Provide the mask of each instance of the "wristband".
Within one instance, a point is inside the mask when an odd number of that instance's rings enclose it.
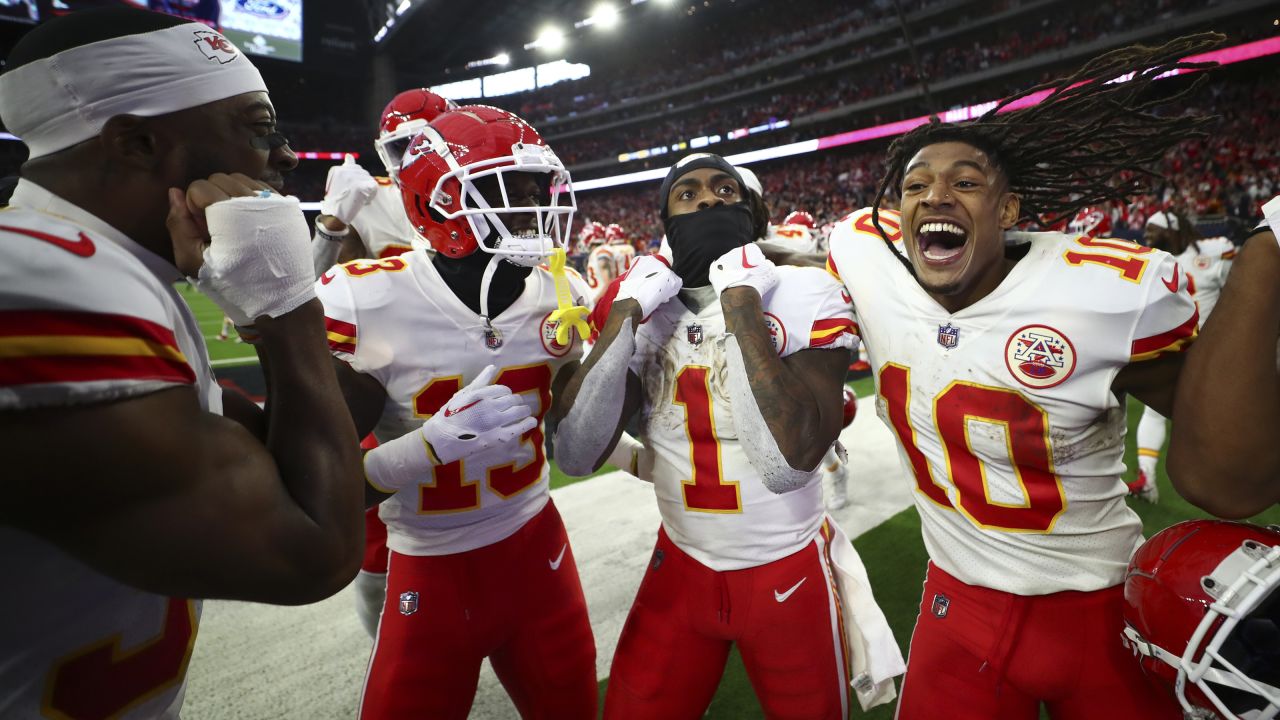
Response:
[[[317,216],[315,223],[315,229],[319,235],[329,240],[336,241],[350,234],[351,228],[350,224],[346,224],[344,228],[340,231],[333,231],[327,228],[321,221],[320,216]]]

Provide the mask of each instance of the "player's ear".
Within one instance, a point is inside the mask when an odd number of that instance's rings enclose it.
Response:
[[[108,119],[99,135],[99,142],[113,166],[123,166],[145,172],[153,171],[163,160],[163,143],[157,132],[151,119],[130,115],[118,115]]]
[[[1020,216],[1020,198],[1016,193],[1007,192],[1001,197],[1000,220],[1000,224],[1001,228],[1007,230],[1013,227],[1017,222]]]

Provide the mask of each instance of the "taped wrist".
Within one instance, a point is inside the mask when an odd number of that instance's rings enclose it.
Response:
[[[430,478],[433,468],[438,464],[434,452],[423,434],[422,429],[418,428],[398,438],[382,444],[364,455],[364,469],[368,484],[380,492],[391,494]]]
[[[635,341],[631,317],[623,319],[620,330],[609,346],[601,351],[598,347],[592,354],[601,353],[581,385],[573,406],[557,427],[553,441],[556,464],[567,474],[577,476],[587,475],[597,469],[596,463],[609,449],[606,445],[612,437],[612,429],[618,427],[623,409],[627,374],[631,360],[635,352]]]
[[[620,436],[616,445],[606,460],[606,463],[639,478],[639,454],[643,449],[643,444],[628,433],[624,431]]]
[[[193,284],[223,309],[239,325],[252,325],[255,318],[262,316],[277,317],[293,310],[316,296],[312,286],[315,280],[309,249],[311,235],[296,198],[272,194],[267,197],[239,197],[215,203],[204,211],[212,242],[204,252],[204,262],[196,278],[190,278]]]
[[[317,279],[336,263],[341,247],[341,236],[330,234],[317,219],[316,226],[316,232],[311,243],[311,251],[314,274]],[[350,233],[350,227],[342,235]]]
[[[752,391],[738,342],[732,334],[727,334],[725,342],[728,392],[733,405],[733,423],[743,450],[752,466],[759,474],[766,488],[777,494],[798,490],[818,476],[821,465],[807,471],[793,469],[782,454],[771,431],[762,415]]]

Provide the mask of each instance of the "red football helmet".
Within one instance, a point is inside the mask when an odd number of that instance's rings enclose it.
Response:
[[[1082,234],[1092,237],[1109,237],[1112,232],[1112,226],[1110,215],[1103,207],[1087,207],[1080,210],[1069,223],[1068,228],[1070,232]]]
[[[583,249],[593,247],[604,242],[606,234],[606,227],[600,222],[593,221],[585,224],[579,235],[579,241]]]
[[[543,262],[554,247],[565,247],[576,205],[568,171],[535,129],[519,117],[500,108],[470,104],[440,115],[413,138],[400,165],[399,182],[406,213],[415,230],[438,252],[452,259],[468,256],[478,248],[521,265],[534,266]],[[515,173],[545,174],[549,204],[513,205],[507,187]],[[492,177],[501,196],[502,204],[491,206],[474,183]],[[508,224],[521,216],[535,215],[536,225],[526,233],[512,233]]]
[[[1124,591],[1125,638],[1136,653],[1148,676],[1174,693],[1189,718],[1274,718],[1280,715],[1280,569],[1280,529],[1216,520],[1198,520],[1179,523],[1156,534],[1140,547],[1129,564]]]
[[[794,211],[786,216],[783,221],[783,225],[801,225],[807,227],[812,230],[816,228],[816,222],[814,217],[809,213],[805,211]]]
[[[616,223],[612,223],[605,228],[605,240],[611,244],[618,244],[627,242],[626,233],[622,226]]]
[[[430,122],[443,113],[457,109],[457,104],[424,88],[418,88],[399,93],[384,108],[381,118],[379,136],[375,141],[375,148],[390,177],[395,179],[399,170],[400,162],[410,140]]]
[[[852,389],[846,386],[843,390],[843,427],[848,428],[855,418],[857,410],[857,399]]]

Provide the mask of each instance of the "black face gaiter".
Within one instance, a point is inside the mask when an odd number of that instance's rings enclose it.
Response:
[[[667,218],[664,223],[667,237],[673,256],[673,270],[682,280],[685,288],[701,287],[709,285],[708,273],[710,264],[729,251],[754,241],[754,226],[752,213],[747,205],[739,203],[717,206]]]

